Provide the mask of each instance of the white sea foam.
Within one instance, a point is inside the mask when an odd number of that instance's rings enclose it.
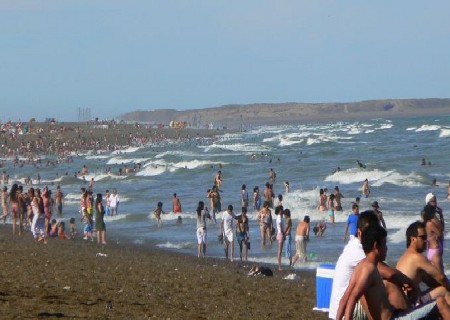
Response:
[[[104,221],[109,222],[121,220],[126,219],[127,215],[123,213],[119,213],[118,215],[110,216],[106,216],[105,214],[104,219]],[[121,197],[121,201],[123,201],[122,199]]]
[[[89,155],[84,158],[88,160],[91,159],[106,159],[110,157],[109,155]]]
[[[450,137],[450,128],[442,128],[440,133],[439,136],[440,138],[449,137]]]
[[[156,246],[160,248],[175,249],[184,249],[193,248],[197,244],[193,242],[166,242],[164,243],[156,244]]]
[[[407,175],[404,175],[397,172],[395,170],[383,171],[377,169],[373,170],[361,170],[353,168],[343,171],[339,171],[332,174],[326,177],[325,180],[327,182],[335,182],[339,184],[343,184],[360,183],[366,179],[370,180],[369,181],[370,185],[375,186],[380,186],[385,183],[389,183],[401,186],[419,186],[423,185],[421,176],[414,172]]]
[[[416,129],[416,132],[427,131],[436,131],[440,129],[441,127],[437,125],[422,125],[420,128]]]
[[[132,153],[137,151],[142,148],[140,147],[130,147],[125,149],[114,151],[113,154],[118,155],[128,153]]]
[[[114,179],[119,180],[124,179],[127,177],[124,175],[120,176],[120,175],[109,174],[101,173],[91,173],[86,175],[77,177],[79,179],[84,181],[89,181],[93,178],[95,183],[95,181],[100,181],[108,179]]]
[[[125,164],[132,163],[136,163],[134,164],[141,163],[151,160],[151,158],[131,158],[117,157],[113,157],[107,161],[107,165]]]
[[[201,147],[203,148],[205,152],[209,152],[211,150],[217,149],[229,151],[242,152],[266,152],[271,150],[271,148],[267,146],[262,145],[250,144],[212,144],[214,145],[206,146]]]

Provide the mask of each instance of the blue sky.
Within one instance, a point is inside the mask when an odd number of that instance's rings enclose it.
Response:
[[[78,120],[78,108],[90,108],[93,117],[109,119],[129,111],[168,108],[180,110],[210,107],[236,103],[279,102],[345,102],[389,98],[450,98],[450,1],[372,1],[350,0],[333,1],[317,0],[304,1],[186,0],[135,1],[95,0],[0,0],[0,121],[53,117],[61,121]]]

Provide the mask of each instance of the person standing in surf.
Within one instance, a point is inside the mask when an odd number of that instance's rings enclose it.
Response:
[[[173,195],[172,203],[173,207],[173,213],[181,213],[182,211],[181,203],[175,192]]]
[[[366,198],[368,198],[370,194],[370,189],[368,179],[365,179],[364,183],[363,181],[362,190],[362,195]]]

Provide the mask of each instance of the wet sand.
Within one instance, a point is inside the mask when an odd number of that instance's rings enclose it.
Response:
[[[47,245],[34,242],[30,233],[13,238],[10,224],[0,226],[0,311],[1,319],[28,318],[145,319],[149,318],[170,319],[327,319],[327,314],[313,311],[315,303],[315,273],[306,271],[274,271],[274,277],[247,276],[252,263],[231,262],[212,258],[201,258],[160,250],[150,245],[146,247],[114,242],[103,245],[77,238],[69,240],[50,239]],[[299,280],[286,280],[282,278],[292,273],[298,274]]]

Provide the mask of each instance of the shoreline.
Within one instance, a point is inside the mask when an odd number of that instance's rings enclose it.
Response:
[[[310,271],[287,270],[280,272],[273,269],[274,277],[248,276],[252,263],[231,262],[215,258],[202,258],[157,248],[151,245],[137,245],[121,238],[120,245],[111,240],[106,246],[79,239],[64,240],[60,239],[50,239],[47,245],[34,242],[31,235],[26,231],[22,237],[13,238],[11,228],[3,224],[0,228],[0,251],[3,257],[0,273],[0,313],[7,318],[52,316],[74,318],[121,318],[142,319],[151,317],[180,319],[189,318],[269,318],[274,316],[278,318],[327,319],[327,313],[312,311],[315,304],[315,274]],[[282,279],[293,272],[300,280],[288,280]],[[99,252],[108,256],[97,255]]]

